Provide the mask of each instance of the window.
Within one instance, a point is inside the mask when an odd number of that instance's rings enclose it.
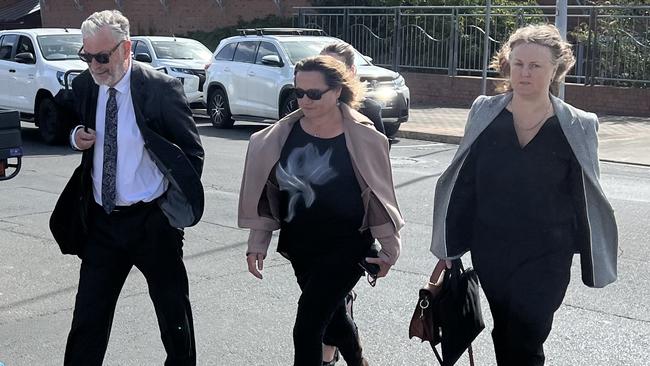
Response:
[[[136,45],[133,52],[134,56],[138,54],[143,53],[149,55],[151,58],[151,54],[146,45],[143,41],[137,41]]]
[[[0,45],[0,59],[7,60],[11,59],[12,50],[13,46],[17,43],[18,36],[14,34],[6,34],[2,39]]]
[[[232,61],[237,45],[236,41],[232,43],[228,44],[221,49],[215,57],[216,60]]]
[[[238,62],[242,62],[253,63],[255,60],[255,56],[257,48],[258,42],[256,41],[247,41],[245,42],[240,42],[238,45],[234,55],[234,61]]]
[[[192,40],[179,40],[181,39],[173,41],[152,41],[151,43],[154,51],[158,59],[169,59],[192,60],[198,60],[204,62],[208,62],[212,56],[212,52],[200,42]]]
[[[62,34],[58,35],[45,35],[37,37],[37,43],[39,46],[43,57],[48,60],[79,60],[78,52],[82,47],[83,43],[81,34]]]
[[[260,43],[255,63],[258,64],[262,64],[262,58],[265,56],[272,55],[276,55],[279,59],[280,57],[276,47],[272,44],[268,42],[260,42]]]
[[[20,36],[16,52],[16,54],[23,53],[30,53],[35,56],[35,52],[33,44],[30,38],[26,36]]]

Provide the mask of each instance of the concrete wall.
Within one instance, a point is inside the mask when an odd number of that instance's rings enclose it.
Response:
[[[623,115],[650,117],[650,89],[613,87],[607,86],[586,86],[578,84],[567,84],[565,91],[565,101],[577,107],[592,112],[604,114]],[[466,77],[462,76],[450,77],[443,75],[402,72],[411,91],[412,103],[420,104],[455,107],[469,107],[474,99],[481,94],[481,77]],[[499,80],[489,78],[487,85],[487,94],[495,94],[494,89]]]
[[[135,35],[156,35],[185,34],[191,31],[210,31],[217,28],[236,25],[239,20],[251,20],[257,18],[263,18],[269,15],[290,16],[294,13],[293,6],[308,6],[308,0],[156,0],[82,0],[76,1],[66,0],[41,0],[43,27],[69,27],[78,28],[83,20],[93,12],[106,9],[117,9],[122,11],[129,19],[131,23],[131,33]]]

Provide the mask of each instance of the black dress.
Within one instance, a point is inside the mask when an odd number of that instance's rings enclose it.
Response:
[[[344,134],[332,138],[324,139],[307,134],[298,121],[292,129],[283,148],[280,159],[275,169],[275,175],[280,191],[280,213],[282,217],[278,248],[291,262],[301,291],[293,334],[295,351],[294,366],[322,366],[322,343],[337,346],[348,365],[361,365],[362,355],[356,326],[345,310],[345,297],[357,283],[363,272],[358,264],[374,240],[368,230],[360,233],[364,212],[360,187],[353,169]]]
[[[562,302],[569,282],[572,257],[576,251],[575,240],[582,181],[580,168],[555,116],[548,118],[535,136],[524,148],[519,145],[512,114],[505,108],[476,140],[462,167],[452,195],[448,219],[448,241],[469,241],[472,260],[489,303],[494,321],[493,337],[498,365],[544,365],[543,344],[551,330],[553,315]]]

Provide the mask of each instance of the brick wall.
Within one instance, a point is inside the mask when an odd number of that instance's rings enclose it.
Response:
[[[119,8],[131,22],[131,34],[136,35],[156,35],[185,34],[191,31],[210,31],[217,28],[236,25],[239,19],[250,20],[267,16],[272,14],[280,16],[290,16],[294,13],[293,6],[308,6],[308,0],[221,0],[222,8],[216,0],[92,0],[79,0],[80,7],[75,5],[75,1],[65,0],[47,0],[41,2],[42,6],[41,12],[44,27],[69,27],[78,28],[83,20],[95,11]],[[121,9],[116,5],[121,3]],[[162,3],[168,4],[165,8]]]
[[[567,84],[565,91],[565,101],[581,109],[602,114],[625,115],[650,117],[650,89],[632,88],[622,88],[606,86],[587,86],[576,84]],[[449,77],[445,75],[427,74],[408,72],[402,72],[410,89],[412,103],[456,107],[469,107],[474,99],[481,94],[481,77]],[[487,89],[487,94],[491,95],[495,94],[494,89],[499,80],[488,78]]]

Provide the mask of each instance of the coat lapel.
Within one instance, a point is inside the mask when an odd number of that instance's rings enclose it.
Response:
[[[144,91],[146,90],[144,77],[142,71],[141,66],[134,62],[131,69],[131,78],[130,82],[131,96],[137,123],[141,131],[143,131],[143,126],[146,126],[146,119],[142,110],[145,100],[145,96]]]

